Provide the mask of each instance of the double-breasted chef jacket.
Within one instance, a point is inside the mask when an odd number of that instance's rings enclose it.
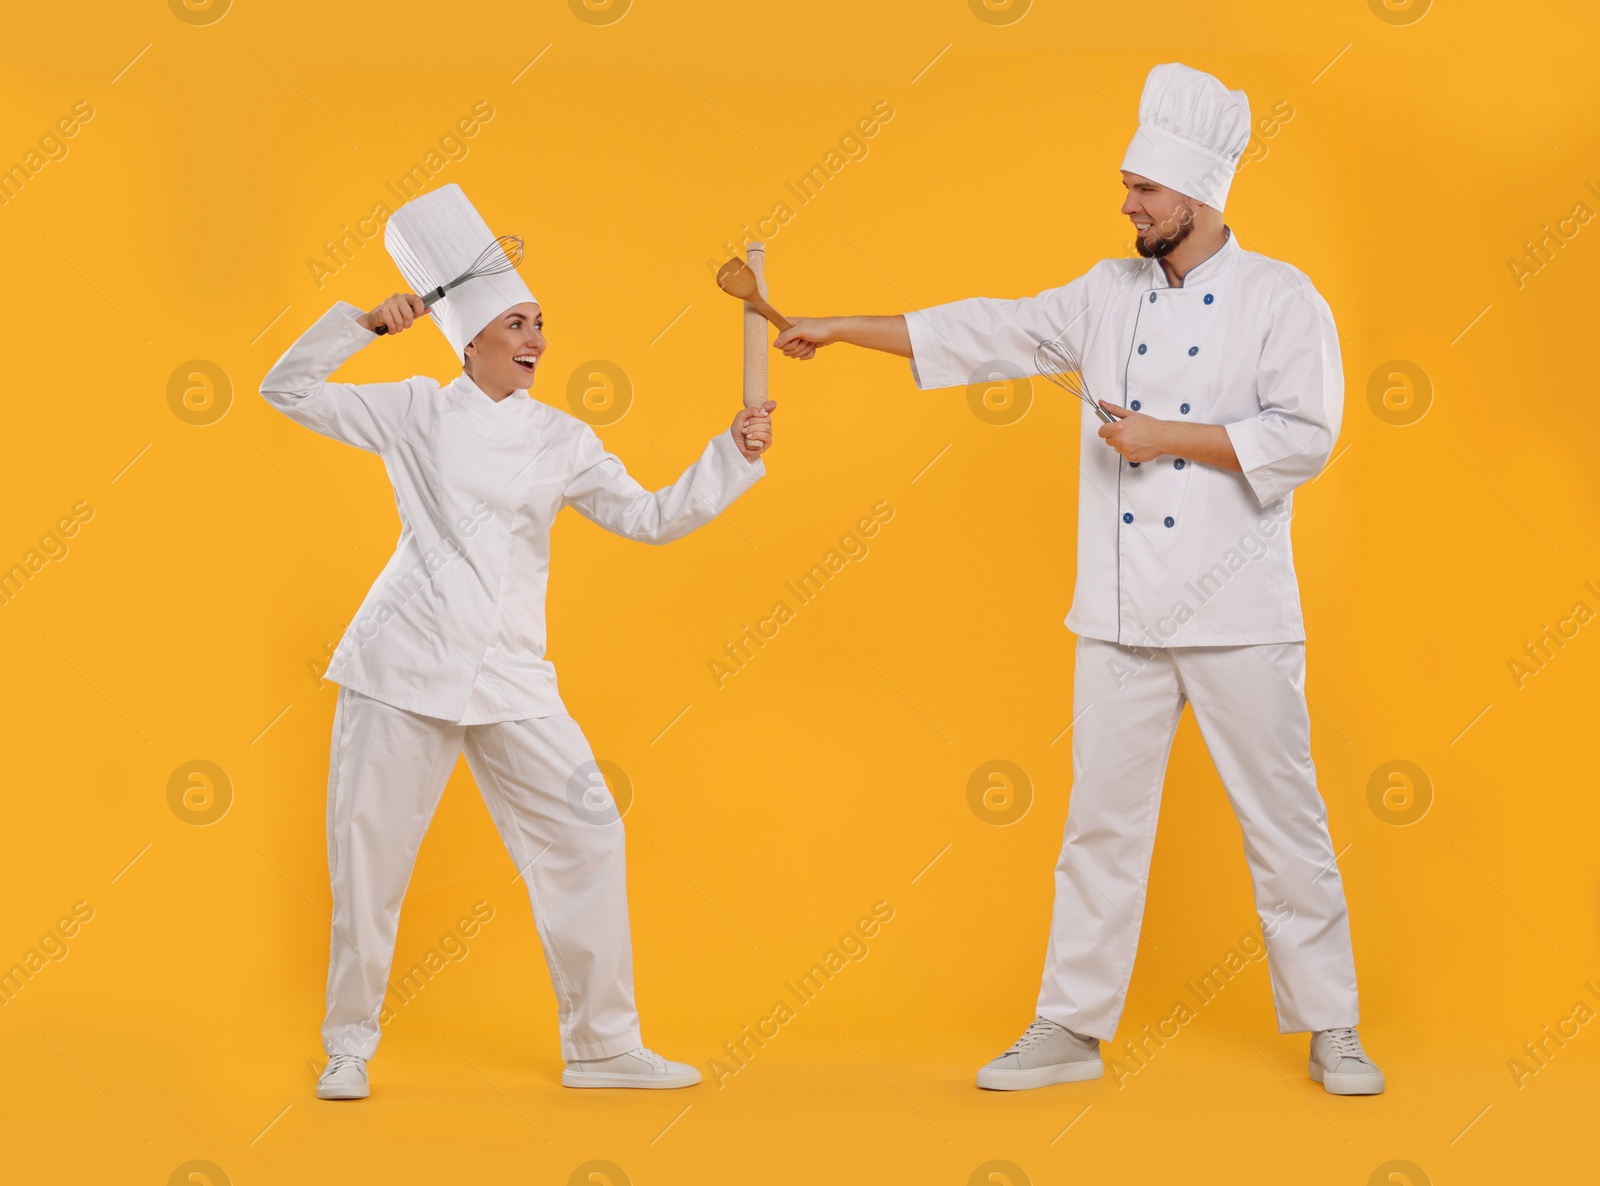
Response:
[[[464,373],[445,386],[428,377],[358,385],[325,381],[341,364],[378,336],[358,323],[362,310],[340,300],[286,351],[261,382],[263,398],[292,418],[323,435],[381,455],[394,489],[402,530],[395,550],[332,656],[326,678],[395,707],[458,724],[482,724],[564,714],[553,665],[545,658],[545,608],[551,523],[567,505],[614,533],[656,545],[680,537],[714,518],[765,473],[764,459],[746,460],[726,430],[719,432],[676,482],[652,493],[639,485],[583,421],[519,392],[496,402]]]
[[[1091,395],[1158,418],[1225,427],[1244,472],[1240,474],[1165,454],[1143,464],[1126,461],[1096,434],[1100,422],[1085,406],[1081,446],[1077,585],[1066,625],[1077,634],[1130,647],[1214,646],[1301,641],[1305,636],[1289,536],[1293,489],[1322,470],[1340,430],[1344,382],[1337,335],[1328,304],[1299,269],[1240,247],[1230,229],[1222,247],[1172,287],[1155,259],[1108,259],[1062,287],[1014,300],[971,298],[905,314],[913,349],[912,372],[919,389],[961,385],[987,372],[1037,374],[1033,351],[1042,339],[1059,339],[1077,351]]]

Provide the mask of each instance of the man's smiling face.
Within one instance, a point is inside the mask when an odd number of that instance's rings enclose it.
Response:
[[[1195,209],[1190,200],[1181,193],[1139,175],[1124,170],[1121,175],[1128,195],[1120,211],[1131,219],[1136,233],[1135,245],[1140,255],[1146,258],[1160,258],[1174,249],[1189,235],[1195,224]]]

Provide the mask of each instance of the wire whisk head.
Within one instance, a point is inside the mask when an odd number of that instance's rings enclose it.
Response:
[[[1103,423],[1111,423],[1115,418],[1102,408],[1091,393],[1082,372],[1082,363],[1073,350],[1060,340],[1048,339],[1038,345],[1034,356],[1038,373],[1071,395],[1083,401]]]
[[[1039,344],[1034,355],[1039,373],[1053,383],[1079,398],[1089,399],[1087,385],[1082,376],[1082,364],[1070,347],[1059,341],[1047,339]]]
[[[519,235],[503,235],[497,237],[477,258],[464,276],[483,277],[514,270],[520,266],[524,253],[524,239]]]

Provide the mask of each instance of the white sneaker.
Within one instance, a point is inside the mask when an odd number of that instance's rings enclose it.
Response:
[[[344,1100],[363,1099],[369,1097],[369,1089],[365,1058],[347,1054],[333,1054],[329,1059],[317,1085],[317,1098],[324,1100]]]
[[[1311,1079],[1322,1084],[1328,1093],[1339,1095],[1370,1095],[1384,1093],[1385,1079],[1382,1071],[1365,1053],[1354,1028],[1343,1028],[1317,1032],[1312,1037],[1309,1068]]]
[[[1082,1036],[1054,1022],[1039,1016],[1009,1050],[979,1070],[976,1081],[978,1087],[991,1090],[1024,1090],[1062,1083],[1100,1078],[1104,1074],[1098,1039]]]
[[[567,1061],[560,1080],[564,1086],[579,1088],[622,1088],[669,1089],[691,1086],[701,1082],[701,1073],[691,1065],[666,1060],[642,1045],[633,1051],[603,1059]]]

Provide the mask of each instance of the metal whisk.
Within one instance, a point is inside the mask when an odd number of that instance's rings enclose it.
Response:
[[[524,242],[522,236],[506,235],[497,237],[477,258],[467,270],[453,280],[432,290],[424,296],[424,308],[430,308],[437,301],[447,295],[448,291],[473,278],[495,275],[516,269],[523,260]],[[380,324],[374,332],[379,335],[387,333],[387,326]]]
[[[1055,385],[1088,404],[1103,422],[1114,423],[1116,418],[1101,407],[1090,393],[1083,375],[1080,361],[1070,348],[1058,340],[1044,340],[1036,349],[1035,356],[1038,372]]]

